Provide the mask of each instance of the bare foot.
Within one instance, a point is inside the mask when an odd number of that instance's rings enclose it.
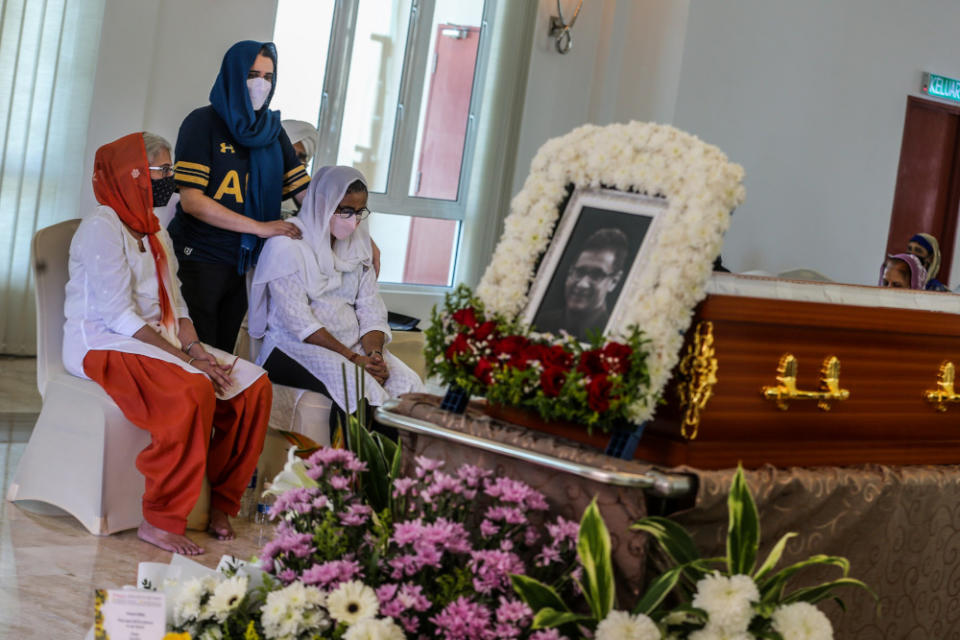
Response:
[[[207,530],[210,534],[220,540],[231,540],[235,538],[235,534],[230,523],[228,515],[224,511],[211,507],[209,514],[209,522]]]
[[[185,536],[166,531],[152,525],[143,520],[138,530],[138,537],[144,541],[154,545],[165,550],[178,553],[185,555],[198,555],[204,553],[204,549]]]

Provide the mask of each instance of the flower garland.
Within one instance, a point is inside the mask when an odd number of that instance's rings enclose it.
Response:
[[[514,197],[502,236],[476,292],[489,311],[516,318],[523,310],[539,259],[547,251],[570,185],[580,187],[607,188],[666,197],[666,207],[659,232],[650,241],[648,267],[632,282],[628,282],[623,293],[631,301],[622,326],[637,325],[650,342],[647,363],[650,381],[630,408],[630,420],[638,423],[651,417],[679,353],[695,305],[705,297],[705,287],[733,211],[745,199],[742,167],[729,161],[719,149],[673,127],[651,123],[633,122],[606,126],[585,125],[564,136],[548,140],[537,153],[523,189]]]

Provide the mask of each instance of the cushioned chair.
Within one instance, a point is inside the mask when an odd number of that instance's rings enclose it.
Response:
[[[43,399],[42,410],[6,497],[28,510],[48,514],[66,512],[76,518],[93,534],[102,535],[137,527],[142,520],[141,501],[145,480],[135,466],[136,455],[150,442],[150,434],[130,423],[110,397],[94,382],[73,376],[64,369],[61,356],[63,334],[65,287],[68,277],[68,253],[71,240],[81,220],[73,219],[39,230],[34,237],[33,254],[37,309],[37,364],[38,386]],[[209,488],[205,480],[203,492],[188,521],[188,528],[205,529],[209,502]]]

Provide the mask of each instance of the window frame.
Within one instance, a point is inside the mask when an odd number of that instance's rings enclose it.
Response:
[[[457,200],[444,200],[410,195],[421,109],[424,105],[423,92],[428,71],[427,59],[433,38],[432,24],[437,0],[411,0],[407,34],[391,142],[386,188],[383,193],[370,191],[368,205],[374,212],[460,221],[466,218],[470,181],[476,148],[478,113],[482,100],[490,53],[490,28],[499,0],[484,0],[477,55],[461,163]],[[321,166],[337,162],[355,32],[360,0],[336,0],[331,28],[331,34],[325,71],[318,125],[322,137],[312,166]],[[452,283],[456,281],[460,252],[458,248],[454,263]],[[425,286],[405,283],[394,283],[399,286]],[[457,238],[460,245],[463,236],[462,228]]]

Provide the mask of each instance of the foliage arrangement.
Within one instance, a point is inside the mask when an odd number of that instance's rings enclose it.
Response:
[[[547,505],[542,494],[521,483],[467,464],[448,474],[440,461],[418,457],[415,476],[395,479],[386,508],[377,512],[355,487],[368,466],[348,450],[322,449],[305,461],[294,459],[288,473],[300,479],[302,486],[282,492],[273,508],[279,522],[275,537],[261,552],[261,567],[287,586],[299,584],[329,592],[353,581],[367,590],[367,609],[391,617],[410,635],[448,639],[527,638],[533,612],[513,593],[511,574],[531,575],[559,593],[572,593],[573,579],[579,574],[575,558],[577,524],[560,518],[544,523]]]
[[[378,514],[355,489],[366,465],[348,450],[322,449],[305,461],[293,456],[274,484],[286,486],[275,507],[279,522],[275,538],[262,550],[261,569],[240,563],[221,574],[162,585],[168,600],[168,640],[398,640],[434,638],[445,640],[731,640],[832,640],[833,627],[816,605],[846,586],[870,589],[849,575],[849,565],[843,558],[819,555],[776,570],[792,532],[782,537],[761,563],[758,557],[760,530],[756,507],[740,468],[735,475],[728,499],[729,524],[726,555],[703,559],[685,530],[667,518],[647,517],[632,526],[651,535],[670,567],[650,584],[631,612],[617,609],[611,538],[595,501],[587,507],[579,524],[559,518],[539,525],[548,510],[543,496],[523,483],[467,465],[448,475],[439,461],[420,458],[414,476],[396,478],[388,506]],[[823,584],[790,589],[788,585],[802,570],[819,566],[836,567],[841,576]]]
[[[586,346],[570,336],[536,333],[501,314],[488,312],[482,302],[466,286],[462,285],[446,296],[443,310],[433,309],[431,326],[426,332],[425,354],[429,373],[474,395],[484,396],[494,404],[523,407],[536,411],[544,420],[564,420],[607,431],[627,423],[640,423],[637,417],[643,410],[641,399],[646,396],[649,385],[646,343],[640,330],[633,326],[622,341],[607,340],[598,335]]]
[[[588,608],[585,612],[578,601],[569,606],[559,593],[529,577],[513,576],[514,585],[522,600],[535,611],[532,627],[557,629],[554,639],[588,637],[598,640],[667,640],[749,640],[762,638],[772,640],[826,640],[834,638],[831,623],[815,605],[830,597],[843,604],[833,593],[840,586],[857,586],[873,593],[863,582],[849,577],[849,563],[842,557],[818,555],[775,571],[788,541],[797,535],[789,532],[779,540],[765,560],[757,566],[760,528],[756,505],[746,483],[742,468],[737,469],[728,498],[729,521],[726,556],[718,558],[702,558],[688,533],[669,518],[645,517],[632,526],[651,535],[672,567],[654,580],[631,612],[616,610],[610,535],[594,502],[586,509],[579,527],[577,549],[582,572],[580,590]],[[787,591],[788,582],[806,568],[829,565],[839,569],[841,576],[829,582]]]

